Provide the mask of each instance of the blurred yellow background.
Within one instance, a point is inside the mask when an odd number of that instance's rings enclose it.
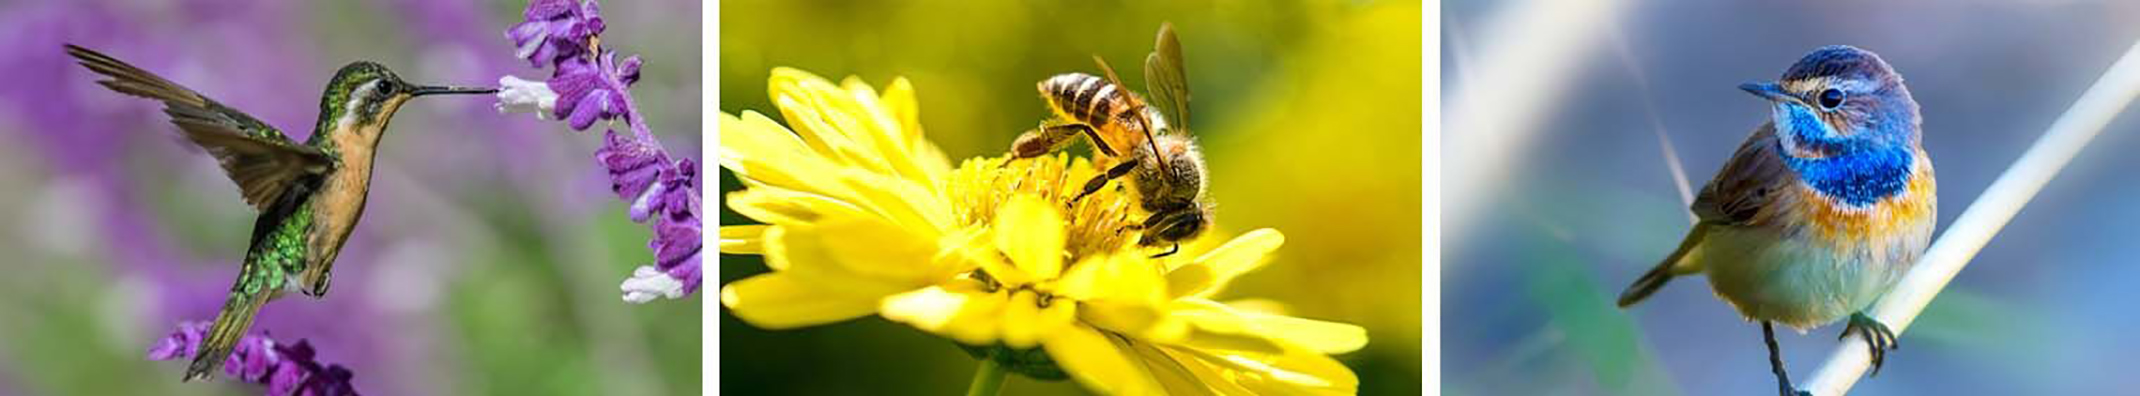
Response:
[[[1081,2],[861,3],[810,1],[728,1],[721,4],[719,109],[733,115],[749,109],[779,117],[766,95],[766,79],[772,67],[795,67],[836,80],[853,74],[879,87],[902,75],[917,87],[925,132],[954,159],[1003,154],[1014,137],[1049,116],[1034,84],[1051,75],[1070,72],[1100,73],[1090,58],[1096,54],[1108,60],[1130,88],[1143,91],[1142,62],[1162,21],[1172,21],[1183,43],[1192,94],[1193,130],[1206,150],[1212,198],[1218,202],[1217,235],[1229,236],[1265,226],[1285,232],[1288,241],[1270,265],[1239,280],[1222,298],[1259,298],[1283,303],[1292,315],[1358,324],[1369,329],[1370,343],[1361,351],[1337,356],[1360,376],[1361,394],[1416,394],[1420,393],[1421,150],[1421,5],[1416,2]],[[722,314],[722,391],[746,394],[949,394],[964,390],[976,363],[949,342],[875,317],[798,330],[768,332]],[[758,256],[721,256],[721,283],[767,271]],[[1080,394],[1075,384],[1015,378],[1004,394]],[[747,224],[749,220],[722,209],[721,224]],[[720,181],[723,193],[741,188],[724,169]]]

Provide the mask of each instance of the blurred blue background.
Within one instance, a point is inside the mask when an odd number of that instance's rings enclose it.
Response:
[[[212,320],[233,279],[255,216],[211,158],[181,139],[155,102],[109,92],[61,52],[62,42],[88,46],[150,70],[264,120],[301,140],[310,135],[321,91],[336,68],[358,59],[381,62],[412,82],[489,86],[506,73],[539,80],[549,75],[517,58],[503,31],[520,20],[525,1],[384,0],[353,2],[234,0],[138,1],[0,1],[0,178],[0,363],[0,395],[135,395],[258,394],[260,387],[231,380],[180,384],[184,363],[145,361],[149,346],[185,320]],[[646,226],[631,223],[591,155],[602,138],[522,114],[498,115],[488,97],[423,98],[402,109],[382,142],[367,212],[337,262],[333,292],[322,300],[290,295],[264,308],[255,326],[282,341],[311,340],[322,361],[351,367],[358,390],[375,395],[470,394],[648,395],[696,393],[700,387],[701,297],[630,306],[621,301],[617,285],[637,266],[652,262]],[[700,12],[695,1],[627,2],[605,2],[606,47],[644,56],[643,80],[632,91],[663,143],[675,153],[700,153]]]
[[[1690,224],[1647,113],[1654,106],[1696,189],[1713,174],[1739,142],[1770,113],[1765,104],[1734,87],[1743,82],[1774,79],[1803,53],[1825,44],[1850,44],[1878,52],[1904,76],[1924,114],[1924,145],[1938,165],[1941,231],[2140,36],[2140,3],[2120,1],[2010,1],[1795,2],[1609,1],[1602,26],[1588,35],[1564,83],[1542,88],[1561,91],[1535,114],[1535,141],[1514,151],[1511,169],[1496,169],[1501,189],[1487,193],[1470,223],[1446,229],[1442,276],[1444,394],[1460,395],[1557,394],[1759,394],[1775,389],[1758,328],[1712,297],[1703,277],[1682,279],[1630,311],[1614,309],[1611,298],[1674,247]],[[2140,247],[2130,236],[2140,234],[2139,158],[2125,153],[2136,144],[2135,121],[2129,115],[2116,121],[1996,237],[1911,326],[1879,376],[1858,382],[1856,394],[2121,394],[2140,385],[2129,369],[2130,351],[2140,350],[2140,318],[2127,314],[2140,294]],[[1532,2],[1458,1],[1443,4],[1441,71],[1445,116],[1450,118],[1469,77],[1485,72],[1467,63],[1510,48],[1484,34],[1515,10],[1533,11]],[[1827,357],[1842,326],[1825,326],[1805,335],[1779,333],[1792,372],[1804,379]],[[1447,129],[1445,143],[1485,135],[1512,131]],[[1514,30],[1536,32],[1568,25],[1516,25]],[[1448,172],[1474,172],[1469,163],[1444,163]],[[1597,2],[1544,2],[1563,7]]]

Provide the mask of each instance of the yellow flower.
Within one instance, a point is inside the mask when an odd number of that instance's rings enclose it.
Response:
[[[875,314],[970,345],[1046,351],[1045,357],[1091,390],[1120,394],[1350,394],[1358,384],[1351,371],[1326,355],[1359,349],[1367,340],[1358,326],[1289,317],[1209,300],[1233,278],[1261,266],[1285,238],[1275,230],[1254,230],[1214,248],[1205,239],[1184,244],[1182,253],[1165,259],[1149,258],[1151,248],[1132,245],[1142,213],[1121,183],[1072,203],[1073,191],[1098,172],[1089,161],[1060,154],[1030,159],[974,158],[953,168],[941,151],[922,137],[911,84],[896,79],[882,96],[853,77],[838,86],[804,71],[774,69],[770,92],[793,131],[756,112],[721,116],[720,160],[747,188],[727,195],[728,206],[763,225],[722,226],[719,247],[724,254],[762,254],[772,271],[723,286],[720,300],[735,316],[759,328],[782,329],[829,323]]]
[[[1356,326],[1288,317],[1240,309],[1205,299],[1233,277],[1258,267],[1283,241],[1283,235],[1268,229],[1253,231],[1191,259],[1168,262],[1130,251],[1086,257],[1073,263],[1064,261],[1064,219],[1053,206],[1032,195],[1019,195],[1002,207],[987,238],[976,238],[968,256],[980,262],[979,271],[885,299],[882,316],[973,345],[1000,343],[1012,349],[1043,348],[1069,375],[1093,390],[1118,394],[1352,394],[1357,380],[1346,367],[1323,354],[1354,351],[1365,344],[1364,330]]]
[[[773,69],[769,91],[793,131],[752,110],[740,116],[720,114],[720,164],[734,173],[747,189],[727,194],[726,203],[737,213],[766,224],[720,227],[719,250],[726,254],[763,254],[774,271],[723,286],[721,301],[738,317],[758,327],[782,329],[834,322],[869,315],[882,297],[919,288],[968,269],[971,264],[945,256],[941,242],[970,238],[989,220],[996,202],[1017,191],[1067,199],[1068,183],[1080,183],[1098,172],[1087,160],[1068,161],[1061,155],[1016,161],[970,159],[955,172],[939,148],[923,139],[912,85],[905,78],[895,80],[881,97],[859,79],[849,78],[838,85],[797,69]],[[1082,251],[1106,250],[1121,246],[1129,202],[1118,186],[1087,197],[1071,209],[1091,220],[1072,224],[1073,246]]]

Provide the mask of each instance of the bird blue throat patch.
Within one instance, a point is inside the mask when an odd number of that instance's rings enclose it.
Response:
[[[1785,156],[1785,163],[1808,185],[1823,195],[1852,206],[1863,207],[1883,199],[1900,193],[1907,188],[1914,160],[1911,150],[1905,147],[1891,147],[1857,150],[1853,152],[1822,158],[1801,158]]]

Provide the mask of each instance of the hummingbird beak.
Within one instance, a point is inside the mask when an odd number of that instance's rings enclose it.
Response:
[[[1746,83],[1740,85],[1739,88],[1747,92],[1771,101],[1778,102],[1791,102],[1795,103],[1800,102],[1797,97],[1791,95],[1784,90],[1780,84],[1774,83]]]
[[[409,92],[411,96],[421,96],[439,94],[493,94],[499,91],[497,88],[489,87],[466,87],[444,86],[418,86]]]

